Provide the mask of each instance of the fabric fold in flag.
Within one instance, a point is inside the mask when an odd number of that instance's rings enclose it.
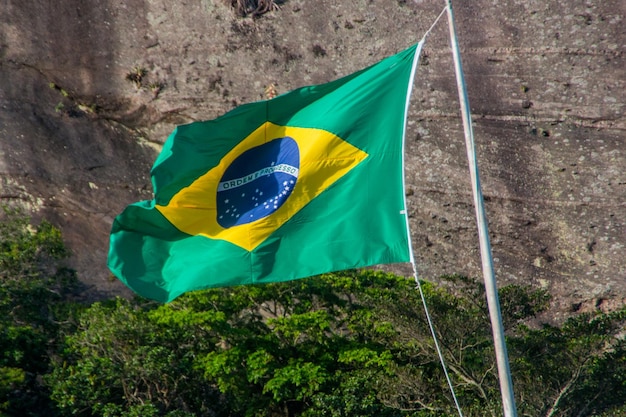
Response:
[[[166,303],[187,291],[215,287],[286,281],[334,271],[410,260],[403,182],[403,140],[408,96],[421,46],[417,44],[360,71],[326,84],[304,87],[269,100],[242,105],[216,119],[178,126],[167,140],[151,171],[154,199],[131,204],[115,219],[111,230],[108,266],[117,277],[139,295]]]

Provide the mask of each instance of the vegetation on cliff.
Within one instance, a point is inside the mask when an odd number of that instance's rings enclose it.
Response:
[[[180,417],[203,416],[443,416],[456,414],[425,319],[419,294],[412,280],[375,271],[350,271],[279,284],[218,289],[188,293],[166,306],[143,299],[115,299],[89,304],[71,301],[78,286],[74,272],[62,267],[66,252],[59,231],[45,221],[34,228],[19,212],[6,210],[0,231],[0,416],[157,416]],[[509,285],[500,291],[519,415],[538,416],[616,416],[626,412],[626,346],[623,333],[626,311],[575,315],[560,325],[530,325],[536,315],[547,308],[550,297],[542,290]],[[502,415],[486,303],[481,284],[462,276],[446,276],[438,286],[424,281],[423,288],[461,406],[466,416]]]

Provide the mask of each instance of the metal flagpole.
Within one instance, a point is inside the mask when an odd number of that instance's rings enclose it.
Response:
[[[481,189],[473,137],[469,102],[466,89],[455,26],[451,0],[445,0],[448,14],[450,36],[458,89],[464,131],[476,213],[483,273],[493,335],[499,379],[505,417],[517,417],[513,388],[504,333],[495,277],[482,193]]]

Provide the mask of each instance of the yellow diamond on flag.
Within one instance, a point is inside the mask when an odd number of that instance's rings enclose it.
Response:
[[[316,197],[365,159],[369,155],[330,132],[321,129],[281,126],[265,122],[224,156],[219,164],[174,195],[167,205],[156,205],[157,209],[178,229],[190,235],[200,235],[213,239],[222,239],[249,251],[254,249]]]

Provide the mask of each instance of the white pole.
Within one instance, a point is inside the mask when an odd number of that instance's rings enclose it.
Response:
[[[493,335],[499,379],[505,417],[517,417],[513,388],[504,333],[495,277],[489,237],[479,176],[478,167],[474,144],[469,102],[466,89],[455,26],[451,0],[446,0],[452,49],[465,137],[477,221],[483,273]]]

